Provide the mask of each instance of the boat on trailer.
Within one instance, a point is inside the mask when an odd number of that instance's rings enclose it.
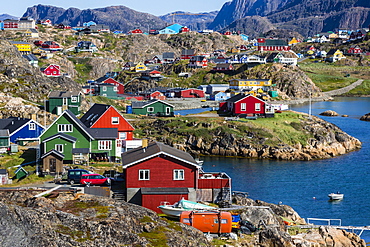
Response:
[[[331,200],[342,200],[344,196],[344,194],[338,192],[336,193],[332,193],[328,194],[328,196],[330,199]]]
[[[185,211],[193,211],[216,210],[217,208],[200,203],[195,202],[183,199],[180,200],[180,201],[172,205],[171,205],[167,202],[163,202],[163,204],[157,207],[163,212],[163,213],[167,215],[172,216],[180,217],[181,213]]]

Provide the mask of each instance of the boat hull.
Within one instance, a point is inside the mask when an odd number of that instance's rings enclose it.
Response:
[[[344,194],[340,194],[332,193],[327,196],[331,199],[329,200],[342,200],[344,196]]]

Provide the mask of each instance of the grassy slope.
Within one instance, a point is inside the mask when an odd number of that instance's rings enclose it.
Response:
[[[305,118],[303,115],[291,112],[284,112],[278,115],[277,113],[275,118],[263,118],[256,120],[244,120],[225,123],[223,118],[195,118],[183,117],[161,119],[164,121],[164,128],[158,129],[153,128],[152,124],[155,120],[145,119],[133,122],[136,128],[135,137],[148,138],[152,138],[159,141],[168,140],[174,143],[182,143],[191,135],[200,138],[207,142],[212,142],[215,136],[224,136],[228,134],[232,134],[237,138],[248,138],[248,136],[253,136],[252,142],[258,138],[265,138],[264,144],[272,145],[285,144],[292,145],[300,143],[304,146],[311,135],[303,130],[301,120]]]

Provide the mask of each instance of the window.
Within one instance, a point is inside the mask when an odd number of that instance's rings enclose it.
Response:
[[[55,144],[55,150],[61,153],[63,153],[63,148],[64,150],[63,145],[64,144]]]
[[[139,180],[150,180],[150,170],[139,170]]]
[[[58,132],[73,132],[73,125],[71,124],[58,124]]]
[[[78,97],[76,96],[71,96],[71,102],[74,103],[78,102]]]
[[[112,146],[112,141],[110,140],[102,140],[98,142],[98,150],[111,150]]]
[[[36,124],[34,123],[30,123],[29,126],[29,130],[36,130]]]
[[[107,91],[107,87],[105,86],[103,86],[103,91]]]
[[[119,117],[112,117],[111,119],[111,123],[114,124],[119,124]]]
[[[180,169],[182,170],[179,170],[175,169],[174,172],[174,180],[184,180],[184,170]]]
[[[119,135],[119,139],[127,139],[127,133],[125,132],[120,132]]]
[[[113,89],[113,91],[117,92],[118,91],[118,87],[116,85]]]
[[[241,111],[246,111],[246,103],[241,103]]]
[[[255,111],[260,111],[261,109],[261,103],[256,103],[255,106]]]
[[[104,94],[101,96],[106,97],[107,97],[107,94]]]
[[[147,112],[154,112],[154,107],[148,107],[147,110]]]
[[[63,98],[63,105],[67,105],[68,103],[68,99],[67,98]]]

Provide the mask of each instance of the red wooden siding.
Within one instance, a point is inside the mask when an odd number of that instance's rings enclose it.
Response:
[[[229,179],[199,179],[198,182],[198,188],[201,189],[218,189],[226,187],[230,187]]]
[[[136,165],[131,166],[126,169],[126,178],[130,178],[126,180],[126,188],[153,188],[157,187],[162,188],[196,188],[197,168],[188,164],[182,162],[161,154],[161,155],[145,161]],[[173,180],[173,169],[184,169],[184,180]],[[139,170],[150,170],[150,180],[139,180]]]
[[[177,202],[183,198],[186,200],[188,199],[188,195],[186,194],[182,195],[178,194],[163,194],[159,195],[142,195],[142,206],[146,208],[150,209],[158,213],[162,213],[163,212],[159,209],[157,207],[161,205],[162,202],[166,201],[170,203],[171,204],[173,204]]]
[[[118,132],[126,132],[127,134],[127,140],[132,140],[133,138],[133,132],[134,128],[128,123],[126,119],[121,116],[119,112],[116,111],[114,107],[109,107],[107,111],[90,127],[93,128],[118,128]],[[118,117],[119,119],[119,124],[112,124],[112,117]]]
[[[254,97],[247,97],[239,101],[234,104],[234,108],[233,110],[234,114],[261,114],[265,113],[265,102]],[[246,103],[246,110],[244,111],[241,110],[241,105],[242,103]],[[255,110],[255,105],[256,103],[260,103],[260,110],[258,111]]]

